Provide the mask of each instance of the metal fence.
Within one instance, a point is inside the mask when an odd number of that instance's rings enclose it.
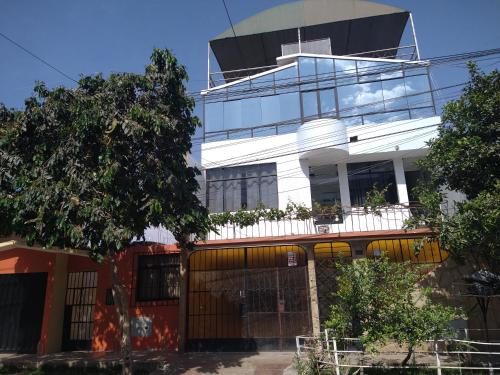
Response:
[[[318,337],[296,336],[297,355],[302,358],[312,354],[316,357],[318,364],[325,370],[329,370],[336,375],[347,373],[352,370],[358,370],[361,374],[366,369],[422,370],[433,371],[438,375],[452,371],[463,372],[471,372],[475,374],[494,374],[500,372],[500,342],[488,342],[446,338],[427,341],[415,350],[407,366],[400,365],[408,352],[394,342],[390,342],[385,345],[376,353],[370,353],[366,351],[359,338],[333,338],[330,331],[326,330]]]

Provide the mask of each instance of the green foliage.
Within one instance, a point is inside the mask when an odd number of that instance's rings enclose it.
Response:
[[[469,64],[470,82],[459,99],[446,104],[443,109],[442,122],[438,130],[440,136],[430,142],[430,152],[421,164],[429,174],[432,182],[436,184],[444,184],[447,188],[465,193],[469,199],[475,198],[483,191],[493,191],[500,178],[500,143],[498,139],[500,132],[500,74],[497,69],[487,75],[481,73],[474,64]]]
[[[325,327],[331,329],[336,337],[359,337],[367,351],[376,352],[378,347],[390,340],[394,340],[401,345],[407,344],[410,353],[420,344],[424,341],[451,335],[449,325],[450,321],[459,317],[459,312],[453,308],[433,303],[429,300],[430,289],[419,289],[417,283],[420,279],[419,272],[408,263],[397,263],[389,261],[386,257],[374,259],[360,259],[348,264],[339,264],[340,274],[337,278],[338,290],[335,294],[337,298],[336,304],[332,305],[329,319],[325,323]]]
[[[378,188],[375,182],[371,191],[367,192],[365,198],[363,206],[364,211],[367,215],[370,212],[372,212],[379,216],[381,215],[380,209],[387,206],[388,204],[386,197],[390,184],[381,189]]]
[[[210,224],[214,231],[218,227],[230,224],[235,225],[241,228],[257,224],[261,220],[273,221],[292,220],[306,221],[316,217],[324,217],[326,216],[339,218],[343,212],[340,203],[330,206],[322,206],[316,203],[312,208],[306,207],[305,205],[289,201],[284,211],[278,208],[267,208],[260,203],[257,208],[253,210],[240,209],[235,212],[226,212],[210,214]]]
[[[306,356],[302,356],[295,355],[293,360],[293,364],[296,371],[298,375],[329,375],[333,374],[333,371],[325,365],[320,362],[320,354],[310,349]]]
[[[480,72],[474,64],[469,64],[471,79],[460,98],[445,105],[442,117],[443,123],[439,127],[439,136],[429,142],[430,153],[419,163],[430,177],[428,181],[420,185],[416,192],[425,209],[407,222],[407,228],[426,226],[432,228],[441,243],[442,247],[447,249],[458,259],[471,258],[476,260],[481,267],[487,267],[494,271],[500,266],[500,240],[498,228],[500,228],[500,142],[498,141],[500,133],[500,73],[496,70],[486,75]],[[464,193],[469,200],[458,204],[456,212],[449,214],[439,208],[444,195],[437,192],[441,186]]]
[[[187,78],[185,69],[168,50],[155,49],[144,75],[129,73],[111,74],[107,80],[101,75],[81,77],[75,90],[61,87],[50,90],[41,82],[34,87],[35,96],[26,99],[24,111],[10,110],[0,105],[0,197],[1,235],[18,235],[31,244],[36,243],[46,247],[88,249],[96,260],[125,248],[136,237],[142,237],[145,229],[150,225],[162,225],[171,231],[182,246],[190,246],[187,234],[194,234],[196,238],[202,237],[209,227],[207,211],[195,196],[198,186],[195,177],[199,172],[194,168],[188,167],[185,156],[191,149],[191,138],[200,122],[192,114],[194,102],[186,93],[184,83]]]

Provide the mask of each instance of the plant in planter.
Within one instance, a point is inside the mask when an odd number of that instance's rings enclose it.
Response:
[[[315,225],[341,223],[343,220],[343,210],[340,202],[337,202],[333,205],[326,205],[324,206],[316,202],[314,202],[312,210],[312,215],[315,220]]]
[[[386,186],[380,190],[375,182],[371,191],[367,192],[365,196],[365,200],[363,206],[363,210],[365,214],[372,213],[378,216],[381,216],[381,208],[386,207],[389,203],[387,202],[386,195],[389,188],[391,184],[386,185]]]

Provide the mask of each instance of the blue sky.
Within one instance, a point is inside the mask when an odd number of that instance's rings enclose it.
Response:
[[[87,0],[83,1],[43,0],[1,0],[0,5],[0,31],[51,63],[72,77],[78,78],[80,74],[105,73],[126,71],[142,72],[153,47],[167,47],[172,49],[182,63],[186,65],[190,78],[188,89],[194,92],[206,86],[206,70],[207,40],[225,30],[229,25],[221,0]],[[413,12],[422,58],[500,47],[500,0],[420,0],[416,1],[382,0],[378,2],[407,9]],[[0,37],[0,101],[10,107],[21,108],[26,97],[30,96],[35,80],[45,81],[50,88],[58,85],[73,86],[73,83]],[[225,0],[234,23],[265,9],[286,2],[282,0]],[[467,78],[464,66],[448,66],[435,70],[434,79],[438,86],[463,81]],[[499,66],[498,59],[487,62],[486,70]]]

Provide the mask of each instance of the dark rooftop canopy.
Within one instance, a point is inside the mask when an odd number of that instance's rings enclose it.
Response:
[[[233,25],[237,38],[235,38],[231,27],[209,42],[220,67],[224,71],[272,65],[276,64],[276,57],[281,56],[281,44],[297,43],[299,27],[302,41],[330,38],[333,55],[345,55],[370,51],[393,48],[398,46],[409,15],[407,11],[391,6],[360,0],[301,0],[295,2],[287,3],[264,11]]]

